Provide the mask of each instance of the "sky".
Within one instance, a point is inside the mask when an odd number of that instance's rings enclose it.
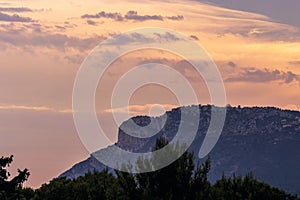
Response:
[[[15,172],[17,168],[28,168],[32,174],[25,186],[37,187],[57,176],[76,163],[88,157],[89,153],[81,142],[75,128],[72,116],[72,95],[74,80],[82,62],[95,46],[113,35],[137,28],[146,27],[156,27],[172,29],[189,37],[206,49],[218,67],[224,82],[228,103],[232,105],[251,106],[274,106],[286,109],[300,110],[300,45],[299,2],[295,0],[282,1],[278,0],[246,1],[242,3],[238,0],[223,1],[219,0],[206,1],[202,0],[195,1],[183,0],[149,0],[139,1],[135,0],[67,1],[25,0],[9,0],[0,2],[0,147],[1,155],[7,156],[12,154],[16,157],[11,170]],[[117,125],[110,125],[111,119],[110,98],[114,83],[131,67],[140,63],[157,61],[174,66],[177,70],[190,78],[193,89],[204,91],[199,95],[200,103],[210,103],[209,95],[205,91],[205,84],[182,59],[175,55],[150,50],[127,54],[112,64],[99,84],[96,96],[96,106],[99,120],[103,123],[108,136],[113,143],[117,138]],[[165,88],[154,85],[150,85],[137,89],[130,101],[130,111],[132,115],[148,114],[153,104],[161,104],[166,111],[179,104],[173,94]],[[122,107],[115,112],[123,112]]]

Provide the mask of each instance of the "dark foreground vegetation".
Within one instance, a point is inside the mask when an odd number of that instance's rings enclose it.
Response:
[[[0,158],[0,200],[15,199],[54,200],[83,200],[87,199],[96,200],[114,199],[127,200],[163,200],[167,199],[190,200],[196,199],[211,200],[285,200],[294,200],[299,199],[297,196],[289,194],[281,190],[259,181],[254,178],[251,173],[244,177],[237,176],[229,177],[222,176],[216,183],[212,184],[208,181],[208,175],[210,168],[210,159],[207,159],[205,163],[195,166],[193,161],[194,157],[193,153],[186,152],[178,160],[167,167],[150,173],[134,174],[116,171],[114,176],[106,170],[99,172],[96,171],[87,173],[86,175],[73,180],[69,180],[65,178],[60,178],[52,180],[49,184],[45,184],[40,188],[36,190],[29,188],[23,188],[22,184],[28,179],[29,173],[27,169],[23,171],[19,170],[19,175],[9,180],[9,174],[6,169],[12,161],[12,157],[4,157]],[[156,150],[167,144],[167,140],[159,139],[156,145]],[[151,164],[152,160],[143,163]]]

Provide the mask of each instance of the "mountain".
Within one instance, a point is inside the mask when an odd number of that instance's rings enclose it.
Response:
[[[220,178],[223,172],[227,176],[232,176],[233,174],[244,175],[250,171],[258,180],[266,182],[271,185],[292,193],[300,194],[300,112],[296,111],[284,110],[273,107],[233,107],[229,106],[227,107],[225,124],[220,138],[214,148],[210,153],[211,163],[211,170],[209,174],[209,179],[213,182]],[[147,152],[153,148],[157,138],[162,137],[172,140],[178,129],[178,125],[181,119],[181,108],[176,108],[165,113],[166,121],[163,127],[160,127],[163,117],[158,117],[154,118],[146,116],[139,116],[132,118],[135,123],[141,126],[145,126],[153,120],[160,131],[154,136],[147,138],[136,138],[123,132],[122,126],[128,127],[128,122],[124,122],[119,130],[117,146],[125,150],[133,152]],[[203,106],[199,105],[200,114],[199,127],[195,139],[188,150],[195,153],[195,163],[202,162],[207,158],[199,160],[197,156],[207,131],[210,122],[212,106],[208,105]],[[75,165],[59,177],[76,178],[85,174],[86,172],[96,170],[100,171],[104,169],[104,165],[91,155],[88,159]],[[184,107],[186,111],[192,110],[195,106],[190,107]],[[111,147],[104,148],[98,152],[108,151]]]

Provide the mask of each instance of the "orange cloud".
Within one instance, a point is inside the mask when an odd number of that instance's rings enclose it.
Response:
[[[105,109],[104,112],[107,113],[127,113],[128,109],[130,113],[134,115],[149,115],[149,111],[153,108],[157,107],[158,106],[162,108],[166,111],[170,110],[173,108],[179,107],[177,106],[179,105],[164,104],[160,105],[156,104],[147,104],[143,105],[130,105],[127,107],[116,108],[110,109]]]
[[[62,113],[72,113],[72,109],[57,109],[49,107],[43,106],[32,106],[16,105],[11,105],[3,104],[1,105],[0,106],[0,110],[23,110],[40,111],[48,111]]]

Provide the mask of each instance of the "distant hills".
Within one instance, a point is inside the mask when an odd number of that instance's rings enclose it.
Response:
[[[228,106],[225,124],[220,139],[210,154],[212,167],[209,176],[210,181],[214,182],[221,177],[223,172],[226,176],[239,175],[246,175],[249,171],[259,180],[292,193],[300,194],[300,112],[296,111],[284,110],[273,107],[234,107]],[[170,141],[174,137],[180,121],[180,116],[181,108],[175,108],[165,114],[167,117],[165,125],[156,135],[149,138],[136,138],[125,133],[119,128],[117,145],[125,150],[133,152],[147,152],[155,146],[156,139],[160,137],[165,137]],[[196,157],[195,164],[199,161],[197,157],[200,148],[208,128],[211,115],[211,105],[207,105],[203,106],[199,105],[200,113],[199,128],[195,140],[189,148],[189,151],[195,152]],[[60,177],[66,177],[72,179],[83,175],[89,171],[101,171],[106,167],[92,156],[87,159],[75,165],[70,169],[63,173]],[[153,118],[146,116],[138,116],[131,119],[133,119],[137,125],[147,125],[151,120],[155,120],[159,122],[160,118]],[[126,121],[121,125],[126,127]],[[109,150],[110,147],[107,148],[99,151]],[[189,106],[184,108],[188,110]],[[201,162],[207,158],[204,158]]]

